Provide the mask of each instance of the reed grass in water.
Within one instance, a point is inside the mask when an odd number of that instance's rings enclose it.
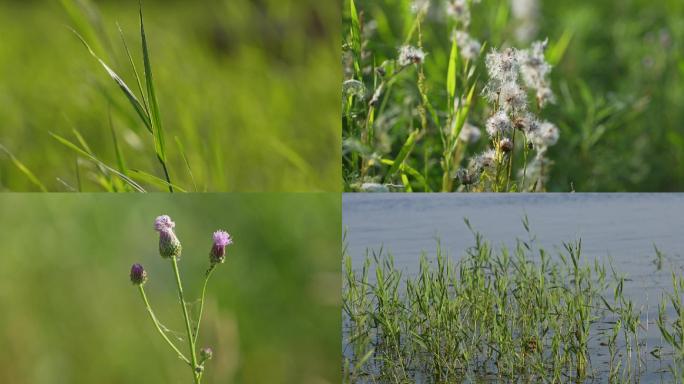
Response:
[[[496,249],[466,222],[474,236],[475,244],[466,250],[463,258],[456,262],[445,255],[438,245],[435,259],[422,255],[416,275],[406,276],[395,266],[392,256],[382,251],[369,253],[360,269],[354,270],[349,254],[344,259],[343,315],[344,383],[416,383],[527,382],[531,383],[594,382],[624,383],[639,382],[644,373],[647,354],[660,359],[661,347],[647,348],[644,338],[648,320],[642,321],[643,308],[639,308],[622,292],[626,278],[598,261],[588,262],[583,258],[581,240],[564,244],[556,257],[538,245],[525,218],[524,223],[528,239],[518,239],[514,247]],[[664,340],[673,346],[674,358],[669,366],[673,379],[682,380],[684,349],[684,310],[680,294],[684,289],[684,279],[675,277],[675,291],[666,298],[672,302],[679,317],[673,321],[666,319],[665,300],[661,305],[659,324]]]

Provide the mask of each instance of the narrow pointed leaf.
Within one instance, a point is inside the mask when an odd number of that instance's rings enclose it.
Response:
[[[96,59],[107,72],[111,78],[115,81],[125,95],[140,117],[148,130],[152,133],[151,121],[145,109],[132,91],[116,72],[115,72],[101,59],[97,55],[83,38],[76,31],[72,29],[72,32],[78,37],[88,50],[91,55]]]

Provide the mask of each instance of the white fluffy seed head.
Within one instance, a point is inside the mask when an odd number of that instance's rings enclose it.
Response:
[[[538,129],[525,133],[528,139],[535,147],[538,151],[542,152],[546,150],[547,148],[556,144],[559,138],[560,133],[558,128],[554,124],[544,121],[539,124]]]
[[[550,86],[550,82],[548,78],[552,67],[545,59],[545,51],[548,44],[548,38],[547,40],[534,42],[529,50],[523,50],[519,51],[520,71],[524,82],[527,87],[536,91],[537,100],[541,108],[548,103],[554,101],[554,96]]]
[[[512,131],[512,123],[509,117],[506,112],[500,110],[489,118],[486,122],[486,130],[489,136],[493,138],[499,136],[506,134]]]
[[[470,24],[470,19],[471,17],[469,5],[467,0],[448,0],[446,4],[446,13],[457,22],[461,24],[466,27]]]
[[[481,132],[479,128],[467,122],[466,122],[461,129],[459,135],[459,139],[464,142],[468,144],[473,144],[480,140]]]
[[[477,58],[480,52],[481,46],[480,42],[470,36],[467,32],[459,30],[454,31],[454,38],[458,46],[460,55],[467,60],[473,60]]]
[[[400,66],[407,66],[413,64],[420,64],[424,61],[425,55],[424,51],[419,48],[407,45],[405,45],[401,47],[400,46],[399,51],[398,62]]]

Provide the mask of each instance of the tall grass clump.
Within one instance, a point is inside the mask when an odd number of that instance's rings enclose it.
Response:
[[[360,269],[353,269],[349,254],[344,261],[343,312],[343,364],[344,382],[431,383],[514,382],[574,383],[603,382],[618,383],[639,382],[645,371],[646,348],[644,330],[649,322],[642,319],[642,311],[622,291],[627,278],[614,271],[609,276],[606,266],[596,261],[587,261],[583,255],[581,240],[564,243],[555,255],[540,246],[524,219],[528,237],[516,240],[515,246],[496,248],[465,221],[474,235],[474,243],[457,262],[449,258],[438,243],[435,257],[420,256],[417,272],[407,275],[395,265],[392,255],[381,251],[368,253]],[[678,323],[674,322],[671,341],[679,344]],[[662,319],[663,328],[670,327]]]
[[[673,272],[672,277],[673,292],[664,295],[659,307],[659,314],[657,323],[663,339],[672,349],[673,357],[673,362],[669,365],[669,369],[674,377],[680,382],[684,380],[684,307],[682,297],[684,290],[684,278],[678,275]],[[668,319],[666,308],[669,302],[674,309],[674,319]]]
[[[547,156],[548,148],[558,142],[559,132],[557,127],[540,116],[543,107],[555,100],[549,77],[551,67],[546,58],[547,40],[535,42],[527,49],[489,47],[470,35],[471,7],[480,2],[460,0],[442,2],[414,1],[404,17],[412,27],[405,29],[406,36],[394,55],[383,61],[378,61],[383,55],[370,49],[371,41],[379,32],[379,20],[363,19],[368,15],[380,16],[379,10],[368,5],[368,12],[359,13],[354,0],[349,0],[351,20],[345,45],[345,81],[343,85],[343,110],[344,160],[346,188],[355,190],[388,189],[437,191],[544,191],[551,163]],[[434,22],[437,17],[445,24],[436,35],[423,34],[423,24]],[[395,157],[387,156],[395,151],[392,135],[408,134]],[[441,74],[429,68],[446,63],[446,71],[440,79],[430,78]],[[439,52],[439,42],[428,39],[448,40],[450,47],[448,52]],[[479,125],[484,126],[487,134],[486,145],[475,148],[482,135]]]
[[[174,232],[175,224],[169,216],[161,215],[155,221],[155,230],[159,232],[159,253],[162,258],[169,260],[174,274],[178,295],[178,299],[181,307],[186,329],[187,351],[187,357],[167,335],[168,328],[163,325],[155,314],[145,293],[144,286],[148,278],[147,272],[142,265],[137,263],[132,265],[130,273],[131,282],[137,287],[150,318],[159,334],[175,353],[180,360],[190,367],[195,384],[200,384],[205,368],[205,363],[213,357],[213,350],[209,347],[204,347],[198,351],[198,339],[205,299],[207,284],[213,272],[218,265],[225,262],[226,254],[226,246],[232,244],[231,236],[226,231],[216,231],[213,236],[213,243],[209,256],[209,266],[206,271],[197,319],[193,322],[188,310],[188,303],[185,298],[179,271],[178,264],[182,251],[182,244]]]

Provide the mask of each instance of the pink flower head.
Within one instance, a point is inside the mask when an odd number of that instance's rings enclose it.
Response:
[[[232,238],[226,231],[220,230],[213,233],[213,245],[210,254],[210,260],[212,264],[223,263],[225,260],[225,249],[227,245],[232,244]]]
[[[155,230],[161,233],[163,231],[172,230],[175,226],[175,224],[168,215],[161,215],[161,216],[156,217],[154,227],[155,225]]]

